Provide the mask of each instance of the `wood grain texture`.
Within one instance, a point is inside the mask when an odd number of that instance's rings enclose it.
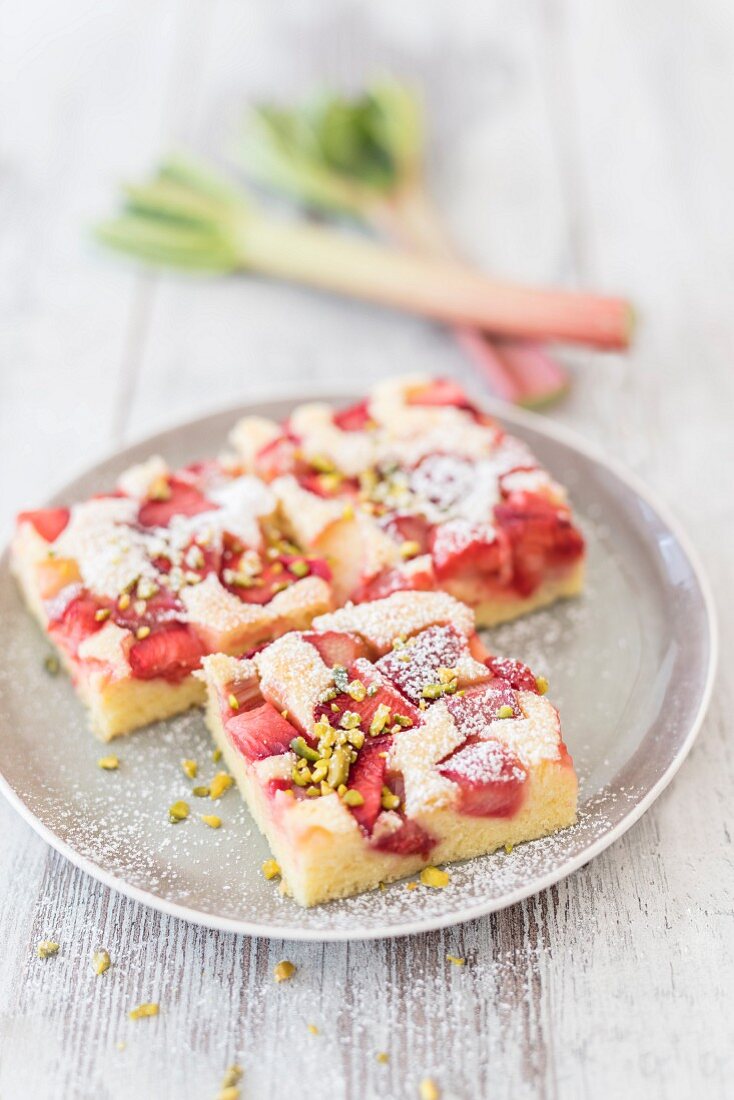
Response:
[[[734,641],[732,593],[734,352],[731,104],[734,100],[734,12],[723,0],[490,2],[242,3],[238,0],[68,0],[63,4],[38,1],[5,9],[0,55],[3,102],[0,190],[5,217],[0,243],[0,449],[3,532],[20,504],[32,504],[101,453],[177,419],[269,391],[376,378],[396,370],[427,369],[471,376],[447,334],[420,321],[292,288],[245,280],[202,282],[143,276],[94,253],[82,231],[107,206],[117,179],[141,172],[161,147],[187,141],[206,151],[219,151],[248,96],[296,93],[323,78],[358,84],[365,74],[388,68],[425,83],[436,141],[431,166],[435,190],[465,251],[505,275],[626,289],[638,302],[644,322],[629,360],[575,353],[577,385],[556,415],[632,466],[664,496],[692,530],[718,595],[725,655]],[[734,765],[729,716],[734,677],[725,659],[711,712],[689,762],[651,811],[613,848],[557,887],[510,910],[448,931],[377,944],[286,944],[208,932],[135,905],[70,867],[0,802],[0,1098],[47,1100],[214,1097],[225,1066],[242,1061],[244,1100],[412,1098],[422,1075],[432,1075],[455,1100],[539,1098],[730,1096],[734,1074],[733,856],[730,817]],[[160,1018],[131,1022],[127,1010],[147,999],[161,1002]],[[275,986],[271,968],[286,956],[299,966],[293,982]],[[101,978],[91,970],[91,952],[106,945],[115,965]],[[39,962],[34,945],[45,937],[61,942],[59,957]],[[446,961],[447,953],[467,958],[461,969]]]

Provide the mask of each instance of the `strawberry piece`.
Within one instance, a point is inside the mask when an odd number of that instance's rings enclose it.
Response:
[[[348,669],[358,658],[367,656],[368,648],[366,644],[362,639],[355,635],[333,631],[326,631],[322,633],[311,632],[303,633],[302,638],[316,648],[325,664],[329,667],[341,665]]]
[[[96,619],[96,614],[104,605],[82,589],[76,596],[66,603],[63,610],[57,618],[52,619],[49,625],[49,634],[71,654],[76,657],[80,643],[100,629],[104,623]]]
[[[30,522],[41,537],[48,542],[55,541],[68,524],[70,513],[69,509],[63,508],[50,508],[31,511],[21,512],[17,518],[17,523]]]
[[[391,833],[386,833],[380,836],[374,846],[379,850],[389,852],[393,854],[405,856],[419,854],[427,860],[435,842],[428,832],[412,819],[406,818],[398,829]]]
[[[474,412],[475,408],[461,387],[451,379],[433,379],[424,386],[411,391],[407,398],[407,405],[428,406],[451,406]]]
[[[147,500],[142,504],[138,514],[138,522],[145,527],[166,527],[174,515],[182,515],[191,516],[216,509],[217,505],[207,500],[201,492],[192,485],[172,477],[169,481],[170,496],[164,500]]]
[[[386,760],[384,754],[388,752],[392,740],[390,736],[368,737],[358,754],[357,759],[350,769],[348,787],[359,792],[364,800],[362,805],[350,808],[356,820],[367,833],[371,833],[376,819],[381,811],[382,788],[385,782]]]
[[[535,675],[527,665],[515,659],[490,656],[484,662],[489,671],[495,676],[507,681],[516,690],[523,690],[539,694]]]
[[[318,704],[315,713],[315,721],[326,716],[333,726],[338,726],[343,713],[349,711],[359,714],[361,719],[360,728],[367,734],[377,708],[383,703],[389,710],[393,721],[395,714],[410,719],[413,726],[420,724],[421,713],[418,709],[393,687],[370,662],[360,657],[347,671],[348,680],[360,680],[368,691],[363,700],[357,701],[346,692],[342,692],[328,702]],[[375,689],[373,694],[369,694],[370,688]]]
[[[179,682],[198,666],[205,650],[197,636],[188,626],[178,623],[172,623],[156,629],[146,638],[136,641],[131,648],[128,657],[132,673],[135,678],[146,680],[157,678],[162,678],[172,683]]]
[[[350,598],[356,603],[361,603],[381,599],[395,592],[402,591],[429,591],[435,589],[435,578],[431,567],[419,570],[398,567],[384,570],[364,582],[352,593]]]
[[[474,742],[459,749],[440,766],[439,771],[447,778],[458,785],[460,790],[458,807],[460,812],[470,816],[511,817],[518,811],[524,798],[527,773],[518,759],[509,749],[497,741],[487,740]]]
[[[338,411],[334,413],[333,421],[336,427],[343,431],[364,431],[366,426],[370,419],[368,400],[363,400],[344,409]]]
[[[422,698],[423,688],[438,681],[438,669],[454,667],[461,658],[470,655],[466,639],[451,625],[431,627],[419,633],[405,649],[392,650],[377,661],[375,666],[407,697],[417,703]],[[408,660],[403,659],[406,653],[410,655]]]
[[[431,544],[431,554],[436,575],[441,581],[456,576],[464,577],[469,573],[493,574],[501,581],[510,575],[510,550],[507,536],[501,528],[495,528],[490,522],[476,523],[457,518],[434,528]]]
[[[252,762],[288,752],[291,742],[296,735],[294,728],[270,702],[264,702],[260,705],[243,713],[236,713],[225,721],[225,727],[232,743],[246,760]]]
[[[518,705],[515,691],[506,680],[498,678],[467,688],[463,695],[446,696],[447,706],[454,719],[459,730],[466,738],[480,736],[483,731],[492,721],[496,719],[501,707],[506,706],[511,707],[515,718],[523,717]]]

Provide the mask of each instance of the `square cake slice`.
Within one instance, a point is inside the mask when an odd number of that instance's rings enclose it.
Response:
[[[21,513],[12,547],[12,565],[26,602],[50,637],[89,711],[93,732],[104,741],[204,701],[203,684],[191,675],[207,652],[244,654],[292,629],[306,628],[314,615],[328,611],[332,605],[329,569],[322,560],[304,552],[284,536],[279,524],[277,500],[271,490],[257,478],[232,472],[219,463],[202,463],[172,472],[158,456],[122,474],[115,492],[68,507]]]
[[[246,660],[221,655],[205,656],[200,676],[208,686],[208,725],[281,870],[284,888],[301,905],[308,906],[365,891],[433,864],[471,857],[552,833],[576,820],[577,778],[562,737],[558,712],[544,696],[547,684],[519,662],[488,655],[477,638],[471,610],[443,592],[398,592],[380,600],[350,606],[316,618],[309,631],[288,633]]]
[[[377,386],[366,400],[338,412],[323,402],[298,406],[284,426],[253,416],[240,421],[229,438],[243,467],[271,483],[292,533],[333,564],[336,596],[358,602],[382,597],[393,591],[443,589],[473,607],[478,626],[492,626],[580,592],[583,584],[585,546],[562,487],[554,481],[522,441],[505,432],[494,420],[479,410],[454,383],[417,376],[394,378]]]

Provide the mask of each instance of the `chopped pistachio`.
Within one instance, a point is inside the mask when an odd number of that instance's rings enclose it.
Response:
[[[298,736],[290,742],[290,749],[299,757],[313,763],[319,761],[319,753],[308,744],[302,736]]]
[[[400,798],[390,790],[388,786],[383,786],[381,794],[381,805],[384,810],[396,810],[400,804]]]
[[[505,704],[500,707],[496,716],[500,719],[506,719],[514,717],[514,710],[512,706]]]
[[[224,1089],[237,1085],[242,1078],[243,1074],[243,1069],[237,1064],[233,1064],[226,1070],[222,1080],[221,1087]]]
[[[209,827],[213,829],[219,829],[222,824],[221,818],[216,815],[200,815],[202,821]]]
[[[547,693],[549,687],[549,683],[546,677],[542,676],[536,677],[536,686],[539,694],[543,695]]]
[[[159,1012],[159,1007],[158,1003],[148,1002],[141,1004],[129,1012],[129,1018],[135,1020],[143,1018],[158,1016]]]
[[[171,823],[177,823],[186,819],[189,815],[189,806],[184,800],[178,800],[169,807],[169,819]]]
[[[410,717],[402,715],[396,714],[393,716],[393,720],[396,725],[402,728],[408,728],[413,726],[413,721]]]
[[[94,617],[96,622],[103,622],[109,618],[111,614],[111,610],[108,608],[99,608],[95,613]]]
[[[208,797],[210,793],[210,786],[203,785],[192,788],[192,794],[196,797]]]
[[[410,891],[412,891],[418,888],[418,883],[415,881],[411,881],[406,884],[406,889]]]
[[[269,881],[281,875],[281,870],[277,861],[271,858],[262,863],[261,868],[264,878]]]
[[[356,749],[361,749],[364,743],[365,736],[363,731],[355,728],[348,731],[347,738],[350,744]]]
[[[372,684],[367,690],[367,696],[371,698],[375,696],[379,690],[379,686],[376,684]]]
[[[53,677],[57,676],[60,670],[60,665],[59,658],[54,654],[48,654],[44,660],[44,668],[47,674]]]
[[[198,771],[198,765],[193,759],[183,759],[181,762],[182,769],[187,778],[192,779],[196,778]]]
[[[209,791],[211,799],[218,799],[233,785],[234,781],[230,774],[223,772],[219,772],[211,780],[209,786]]]
[[[438,699],[445,691],[444,685],[437,683],[429,683],[423,687],[421,694],[424,699],[433,700]]]
[[[98,759],[98,767],[104,770],[118,770],[120,763],[118,756],[113,754],[111,754]]]
[[[230,693],[228,696],[228,706],[233,710],[238,710],[240,705],[238,699],[234,693]]]
[[[217,1100],[240,1100],[241,1095],[241,1091],[238,1086],[232,1085],[221,1089],[217,1095]]]
[[[291,979],[296,971],[296,967],[291,961],[284,960],[275,965],[274,972],[275,981],[279,983]]]
[[[347,730],[355,730],[361,723],[361,716],[357,712],[346,710],[341,716],[339,724],[342,729]]]
[[[126,1042],[123,1040],[119,1040],[116,1044],[116,1048],[120,1051],[124,1051],[126,1048]]]
[[[458,676],[455,669],[447,667],[440,667],[438,670],[438,674],[439,682],[443,684],[449,683]]]
[[[409,559],[415,557],[420,554],[421,548],[420,543],[415,540],[405,540],[400,546],[400,554],[405,559]]]
[[[317,1026],[311,1023],[307,1025],[307,1029],[310,1034],[315,1036],[319,1034],[319,1030]]]
[[[59,951],[60,947],[59,943],[52,941],[41,941],[37,947],[37,956],[41,959],[45,959],[56,955]]]
[[[164,501],[170,499],[172,492],[168,481],[165,475],[160,475],[153,480],[150,485],[148,491],[148,499],[155,501]]]
[[[385,704],[381,702],[376,709],[371,722],[369,731],[372,736],[376,736],[382,732],[389,721],[390,713],[389,707]]]
[[[358,790],[354,789],[348,789],[343,796],[343,800],[345,804],[351,807],[357,807],[364,804],[364,798]]]
[[[314,783],[319,783],[326,778],[328,771],[328,760],[320,760],[315,765],[313,769],[311,769],[312,773],[312,779]]]
[[[111,965],[111,959],[109,953],[104,949],[99,949],[92,954],[92,965],[96,975],[101,975],[109,969]]]
[[[347,669],[341,665],[335,665],[332,670],[334,683],[339,692],[347,692],[349,684]]]
[[[351,698],[357,702],[361,702],[365,699],[367,692],[365,685],[358,679],[350,682],[347,687],[347,693]]]
[[[131,601],[131,597],[129,592],[125,592],[118,598],[118,606],[119,610],[124,611],[130,608]]]
[[[341,784],[346,783],[349,772],[349,761],[343,748],[337,748],[330,759],[327,779],[329,784],[332,788],[336,788]]]
[[[440,1100],[441,1094],[438,1086],[432,1078],[423,1078],[419,1085],[419,1094],[420,1100]]]
[[[336,468],[334,463],[327,455],[317,454],[309,458],[309,463],[318,473],[330,473],[335,472]]]
[[[341,486],[343,479],[342,475],[335,472],[321,474],[319,477],[319,484],[323,491],[327,493],[336,492]]]
[[[294,766],[291,771],[291,777],[293,782],[299,787],[304,788],[310,785],[311,781],[311,774],[309,770],[300,769]]]
[[[149,636],[151,632],[151,627],[144,625],[139,627],[136,631],[136,637],[138,640],[142,640]]]
[[[310,572],[310,565],[304,560],[300,559],[290,563],[288,568],[291,573],[298,578],[302,578],[308,576]]]
[[[376,1061],[381,1064],[388,1064],[390,1056],[387,1052],[378,1052],[376,1055]]]
[[[222,756],[222,749],[216,748],[212,753],[211,758],[214,763],[218,763]]]
[[[423,869],[420,873],[420,880],[423,885],[438,889],[444,888],[450,882],[450,877],[447,872],[432,866]]]
[[[151,599],[159,590],[157,585],[154,582],[147,578],[142,578],[138,583],[136,591],[138,598],[145,600]]]
[[[466,961],[465,958],[447,954],[446,957],[447,961],[448,961],[454,965],[460,967],[464,966]]]
[[[319,787],[312,785],[306,788],[305,793],[306,797],[313,798],[320,797],[323,792]]]
[[[504,850],[507,855],[511,854],[514,849],[514,846],[510,843],[506,843],[504,846]]]

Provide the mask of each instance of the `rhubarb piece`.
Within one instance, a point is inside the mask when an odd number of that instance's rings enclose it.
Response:
[[[536,289],[493,280],[452,260],[412,254],[315,225],[275,219],[261,214],[247,194],[203,164],[179,156],[163,163],[151,182],[126,188],[126,208],[121,217],[98,227],[98,238],[104,243],[150,263],[192,270],[227,273],[245,269],[372,301],[460,325],[473,325],[501,335],[581,343],[613,350],[628,346],[631,330],[631,310],[623,299],[568,291]]]
[[[496,659],[496,671],[476,658],[483,654],[469,610],[443,593],[400,592],[377,602],[350,606],[315,619],[308,633],[292,633],[270,643],[248,660],[206,656],[199,676],[207,682],[207,721],[220,751],[270,846],[283,887],[302,906],[350,895],[426,869],[422,882],[439,888],[448,878],[435,865],[482,854],[552,832],[575,821],[577,780],[562,738],[557,711],[538,691],[514,687],[511,680],[526,679],[526,666]],[[241,713],[230,705],[233,684],[248,684],[248,699],[254,698],[256,682],[264,702]],[[346,663],[330,663],[337,653]]]
[[[327,610],[332,602],[329,566],[315,554],[303,552],[283,531],[275,495],[258,479],[211,460],[171,472],[162,458],[156,456],[122,474],[114,492],[70,507],[21,513],[12,550],[12,564],[27,603],[55,644],[89,710],[93,729],[103,741],[203,701],[202,686],[192,675],[206,653],[244,654],[293,628],[307,627],[313,615]]]

